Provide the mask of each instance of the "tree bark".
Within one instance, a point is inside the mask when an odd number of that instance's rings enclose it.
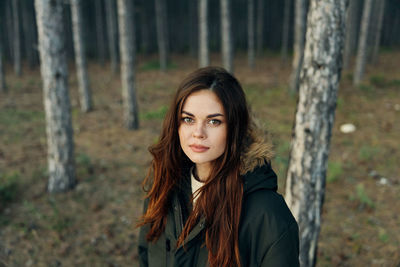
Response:
[[[292,65],[292,72],[290,80],[291,81],[290,88],[291,92],[294,93],[298,91],[299,86],[299,82],[300,72],[302,67],[304,51],[305,36],[306,26],[306,17],[307,11],[306,4],[306,0],[295,0],[295,23],[294,27],[295,31],[294,48],[294,53]]]
[[[117,44],[118,40],[117,27],[116,13],[114,0],[107,0],[105,1],[106,5],[106,11],[107,29],[108,37],[109,51],[111,63],[111,69],[114,74],[118,73],[119,69],[118,68],[118,64],[119,60],[118,55],[118,48]]]
[[[19,0],[12,0],[13,18],[14,33],[13,38],[14,36],[14,71],[17,76],[21,76],[22,72],[21,65],[21,56],[20,37],[20,33],[19,12]]]
[[[168,28],[166,18],[165,0],[155,0],[156,18],[157,37],[159,54],[160,67],[161,71],[165,72],[167,68],[168,58],[168,49],[167,30]]]
[[[248,63],[250,68],[254,70],[255,62],[255,45],[254,38],[255,40],[254,27],[254,0],[248,0]]]
[[[316,260],[318,235],[320,231],[322,207],[324,201],[326,172],[330,141],[334,119],[339,81],[341,76],[342,56],[342,50],[344,41],[346,0],[311,0],[308,18],[307,33],[304,56],[304,63],[302,67],[297,110],[295,120],[286,185],[286,201],[299,225],[300,245],[300,266],[315,266]]]
[[[257,15],[257,55],[261,55],[263,48],[263,44],[264,20],[264,0],[258,0]]]
[[[97,54],[99,62],[102,66],[104,66],[106,54],[105,42],[103,16],[102,8],[102,4],[103,0],[95,0],[95,9],[96,25],[96,29],[97,49],[98,53]]]
[[[124,120],[125,127],[129,129],[139,129],[138,109],[135,86],[135,72],[134,68],[135,54],[134,21],[134,15],[133,2],[130,0],[117,0],[118,8],[119,29],[120,43],[121,67],[122,92],[123,98]]]
[[[348,69],[349,67],[350,61],[353,54],[356,46],[357,34],[357,24],[358,22],[357,15],[359,7],[359,0],[350,0],[350,2],[346,17],[347,17],[346,22],[347,27],[346,28],[345,46],[344,51],[343,63],[343,67],[344,69]]]
[[[63,21],[63,0],[35,0],[36,17],[37,21],[39,37],[39,45],[41,65],[41,71],[43,82],[43,92],[46,120],[46,126],[48,149],[48,163],[49,173],[48,192],[53,193],[66,191],[74,187],[75,183],[74,151],[73,140],[73,131],[71,122],[70,103],[68,89],[68,78]]]
[[[385,0],[379,0],[377,4],[378,4],[377,19],[376,30],[375,37],[373,45],[372,56],[372,63],[375,64],[378,62],[378,57],[380,44],[382,29],[384,15],[385,7]]]
[[[74,46],[75,58],[79,90],[81,110],[84,112],[88,112],[92,110],[92,98],[91,94],[90,83],[88,75],[85,51],[85,43],[83,39],[83,35],[81,9],[81,0],[70,0],[72,20],[73,32]]]
[[[220,2],[221,8],[220,6],[221,14],[221,32],[222,40],[221,38],[222,50],[222,57],[223,65],[226,70],[231,73],[233,73],[233,47],[231,27],[231,17],[230,4],[230,0],[220,0]]]
[[[361,81],[363,77],[364,74],[367,57],[367,47],[368,33],[370,21],[371,14],[372,0],[365,0],[364,4],[362,20],[360,37],[359,38],[358,48],[356,62],[356,66],[354,74],[353,83],[354,85],[358,85]]]
[[[208,0],[200,0],[198,1],[199,7],[198,6],[199,12],[199,67],[205,67],[209,65],[210,65],[209,47],[208,34]]]
[[[290,15],[291,5],[291,0],[285,0],[284,3],[284,9],[283,28],[282,39],[281,56],[281,60],[283,64],[286,64],[288,55],[288,50],[289,30]]]
[[[4,40],[7,44],[8,52],[7,50],[7,55],[10,60],[10,61],[14,60],[14,35],[13,16],[13,12],[12,3],[13,2],[9,1],[5,3],[7,10],[5,13],[6,32],[5,36],[9,37]]]
[[[150,28],[148,23],[147,20],[147,12],[145,1],[142,1],[140,11],[139,13],[140,23],[141,49],[140,49],[144,54],[148,54],[149,52],[149,40],[150,40],[149,36],[149,32]]]

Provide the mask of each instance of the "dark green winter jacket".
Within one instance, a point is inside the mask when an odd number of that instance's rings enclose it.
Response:
[[[267,266],[278,267],[283,266],[294,267],[299,266],[299,247],[298,226],[282,196],[276,192],[277,188],[277,179],[276,175],[268,163],[270,155],[269,146],[255,142],[244,153],[241,165],[241,173],[243,173],[244,191],[241,219],[239,229],[239,248],[242,267],[250,267]],[[185,241],[185,250],[182,246],[176,248],[177,239],[183,228],[185,220],[192,209],[189,202],[191,192],[189,172],[182,179],[183,183],[172,197],[172,205],[168,215],[165,231],[156,242],[147,242],[145,236],[149,229],[147,225],[141,228],[139,240],[139,254],[140,266],[159,267],[163,266],[186,267],[202,267],[207,266],[208,253],[204,243],[204,234],[205,218],[199,221]]]

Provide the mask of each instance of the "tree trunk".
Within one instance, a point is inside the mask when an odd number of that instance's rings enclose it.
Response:
[[[231,27],[231,19],[230,4],[230,0],[220,0],[220,2],[221,8],[220,6],[221,14],[221,32],[222,38],[221,42],[222,46],[222,57],[223,65],[226,70],[231,73],[233,73],[233,47]]]
[[[149,40],[150,40],[149,36],[149,32],[150,28],[148,23],[147,20],[147,12],[146,5],[144,1],[142,1],[141,6],[140,12],[139,13],[140,23],[141,49],[140,49],[144,54],[148,54],[149,52]]]
[[[20,37],[20,33],[19,12],[19,0],[12,0],[13,17],[14,35],[13,34],[14,40],[14,71],[17,76],[21,76],[22,72],[21,65],[21,58]]]
[[[361,81],[363,77],[364,74],[367,57],[367,47],[368,33],[370,21],[371,14],[372,0],[365,0],[363,11],[362,22],[361,27],[361,31],[359,39],[357,55],[356,62],[356,66],[354,74],[353,83],[354,85],[358,85]]]
[[[254,27],[254,0],[248,0],[248,63],[250,68],[254,70],[255,62],[255,45],[254,38],[255,40]]]
[[[5,42],[7,43],[7,49],[8,47],[7,55],[10,60],[10,61],[14,60],[14,36],[13,15],[12,1],[8,1],[5,3],[7,10],[7,12],[5,12],[6,33],[4,34],[9,38],[5,38]]]
[[[307,11],[306,4],[306,0],[295,0],[295,23],[294,27],[295,31],[294,48],[294,52],[292,66],[292,72],[290,80],[291,82],[290,87],[290,91],[293,93],[297,92],[299,87],[299,82],[300,72],[302,67],[304,51],[305,36],[306,26],[306,17]]]
[[[282,39],[281,56],[281,60],[283,64],[286,64],[287,60],[288,52],[289,29],[290,16],[291,4],[291,0],[285,0],[284,3],[284,9],[283,28]]]
[[[116,12],[114,4],[114,0],[107,0],[105,1],[106,5],[106,11],[107,29],[108,37],[109,51],[111,63],[111,69],[114,74],[119,72],[118,65],[118,52],[117,41],[118,37],[117,30]]]
[[[384,15],[385,7],[385,0],[381,0],[376,4],[378,4],[377,19],[377,21],[375,37],[373,45],[372,56],[372,63],[375,64],[378,62],[378,57],[380,44],[382,29]]]
[[[167,30],[168,28],[166,20],[165,0],[155,0],[156,18],[157,37],[159,54],[160,68],[161,70],[165,72],[167,68],[168,58],[168,49]]]
[[[106,53],[105,45],[104,26],[103,19],[102,4],[103,0],[95,0],[95,9],[96,25],[97,49],[98,53],[97,54],[99,62],[102,66],[104,66]]]
[[[34,24],[31,11],[32,11],[30,4],[32,4],[30,2],[26,1],[22,1],[22,4],[21,9],[23,13],[22,18],[22,22],[24,41],[24,48],[25,54],[29,64],[29,67],[32,68],[35,66],[35,58],[34,53],[35,55],[34,42],[34,37],[35,31],[33,30],[36,25]]]
[[[75,58],[79,90],[81,110],[84,112],[88,112],[92,110],[92,99],[89,79],[87,69],[86,57],[85,52],[85,43],[83,39],[83,35],[81,11],[81,0],[70,0],[71,8],[72,22],[74,45]]]
[[[43,91],[46,119],[46,125],[48,148],[48,160],[49,174],[48,191],[53,193],[66,191],[74,187],[75,183],[74,150],[73,141],[73,131],[71,121],[70,105],[68,89],[68,78],[63,21],[63,0],[35,0],[36,17],[37,21],[39,37],[39,45],[41,64],[41,71],[43,82]]]
[[[208,0],[200,0],[198,1],[199,7],[198,6],[199,12],[199,67],[205,67],[209,65],[210,65],[209,47],[208,42],[209,44],[208,37]]]
[[[357,22],[358,24],[357,15],[359,7],[359,0],[350,0],[350,2],[346,17],[347,17],[346,22],[346,31],[345,44],[343,62],[343,66],[344,70],[349,68],[349,64],[353,54],[356,46],[357,34]]]
[[[264,0],[258,0],[257,15],[257,55],[261,55],[263,48],[263,40],[264,22]]]
[[[135,72],[134,68],[135,54],[134,22],[134,15],[133,2],[130,0],[117,0],[118,8],[118,12],[120,44],[121,66],[122,93],[123,97],[124,119],[125,126],[129,129],[139,129],[138,109],[135,86]]]
[[[200,20],[199,15],[200,12],[198,6],[199,8],[199,1],[188,0],[189,8],[189,22],[190,26],[186,29],[188,29],[189,41],[189,51],[190,55],[194,58],[198,55],[197,51],[199,48],[198,43],[199,43],[198,39],[200,34],[198,29],[199,27],[198,25]]]
[[[3,51],[2,40],[0,37],[0,93],[5,93],[7,92],[7,88],[5,80],[4,70],[3,65]]]
[[[299,225],[300,247],[300,266],[315,266],[316,262],[318,236],[320,231],[322,207],[324,201],[326,172],[330,140],[334,119],[338,87],[341,74],[342,52],[345,29],[346,0],[311,0],[308,18],[307,33],[304,56],[304,62],[301,73],[302,78],[299,89],[299,97],[293,133],[286,185],[286,201]]]

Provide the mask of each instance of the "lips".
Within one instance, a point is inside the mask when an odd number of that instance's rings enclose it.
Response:
[[[193,150],[191,151],[199,153],[207,151],[210,148],[205,146],[194,144],[188,146]]]

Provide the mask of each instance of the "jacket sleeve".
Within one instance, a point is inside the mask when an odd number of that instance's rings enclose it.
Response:
[[[146,236],[149,230],[149,226],[147,225],[145,225],[140,228],[139,237],[138,248],[139,262],[139,266],[142,267],[148,267],[148,243],[146,239]],[[148,204],[148,199],[144,200],[143,214],[146,212]]]
[[[274,242],[270,248],[266,253],[263,258],[261,262],[261,267],[273,266],[288,267],[294,267],[299,266],[299,234],[298,227],[297,223],[292,223],[290,227]]]

